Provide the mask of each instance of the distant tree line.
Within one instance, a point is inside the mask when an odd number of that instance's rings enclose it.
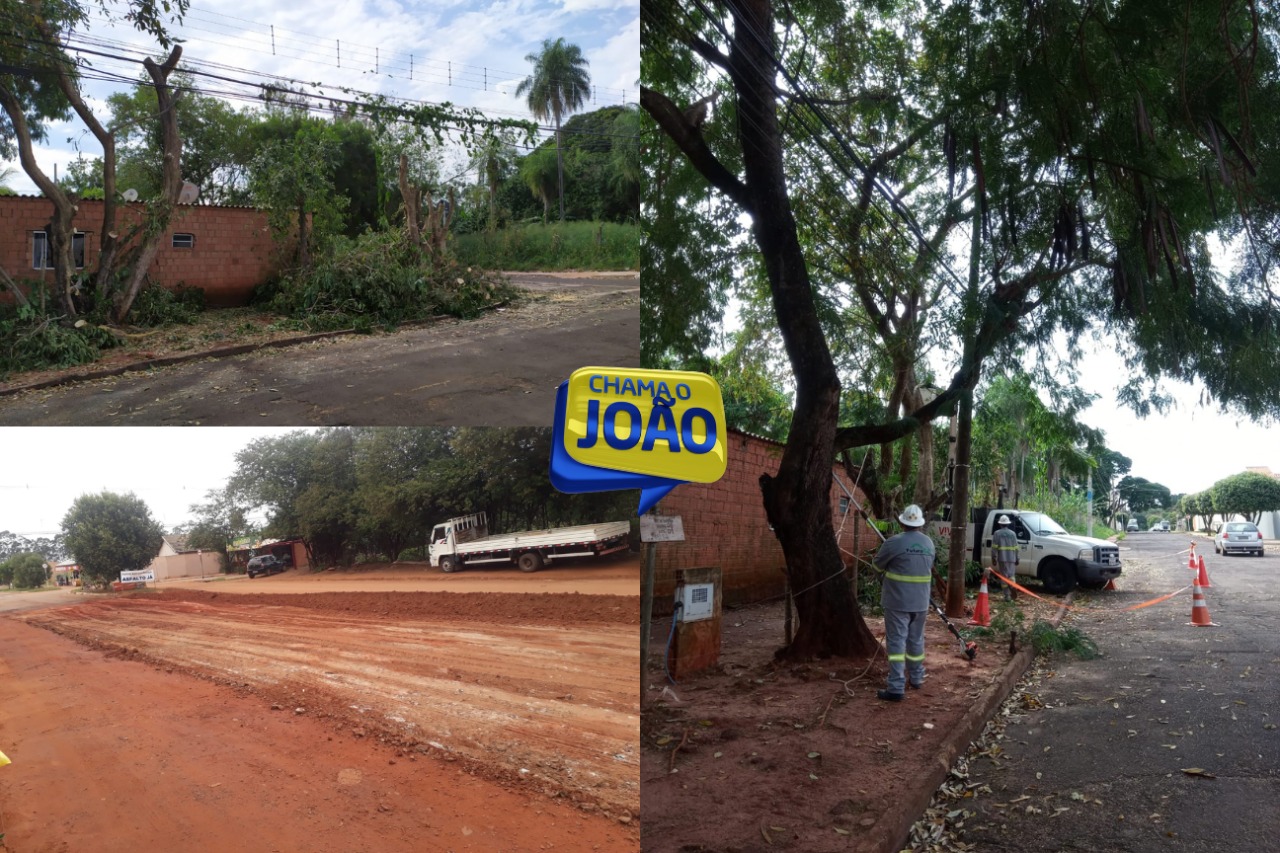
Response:
[[[196,518],[189,535],[210,547],[248,529],[244,518],[265,511],[267,523],[256,533],[271,538],[301,537],[315,565],[346,565],[362,558],[394,560],[404,556],[423,560],[432,526],[453,516],[486,511],[491,531],[502,532],[622,519],[634,514],[636,495],[630,492],[567,496],[555,490],[548,478],[551,435],[550,429],[329,428],[255,440],[237,454],[236,470],[224,488],[209,494],[205,502],[191,507]]]

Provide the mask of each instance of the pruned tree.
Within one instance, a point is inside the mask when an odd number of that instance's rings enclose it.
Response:
[[[92,4],[78,0],[55,4],[5,0],[0,5],[4,18],[13,24],[12,37],[0,46],[0,105],[7,118],[6,146],[16,142],[21,167],[54,207],[47,230],[49,258],[53,268],[54,290],[64,316],[69,320],[77,317],[82,286],[75,278],[73,219],[79,198],[58,185],[39,167],[33,143],[43,137],[43,123],[73,110],[103,147],[103,211],[100,251],[93,287],[100,297],[105,297],[114,285],[117,255],[122,245],[116,224],[115,134],[95,116],[79,89],[78,64],[65,53],[57,35],[64,29],[87,26],[89,5],[98,5],[109,17],[118,15],[165,47],[171,43],[162,17],[169,13],[179,20],[187,9],[188,0],[130,0],[119,10],[102,0]],[[124,296],[115,295],[112,312],[112,321],[121,322],[136,294],[131,279]],[[131,274],[141,280],[147,271],[136,257]],[[175,152],[172,167],[178,169],[177,150],[166,146],[166,153]],[[148,59],[148,71],[156,64]]]

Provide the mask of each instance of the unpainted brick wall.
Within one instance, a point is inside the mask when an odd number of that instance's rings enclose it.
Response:
[[[249,208],[185,205],[178,206],[148,276],[151,281],[172,289],[183,287],[204,289],[207,304],[217,307],[244,305],[255,287],[270,278],[277,268],[275,247],[264,212]],[[40,279],[52,283],[52,270],[39,271],[32,268],[32,232],[44,229],[52,215],[52,204],[46,198],[27,196],[0,197],[0,265],[15,279]],[[101,249],[102,201],[83,200],[73,221],[76,229],[85,233],[85,268],[95,269]],[[140,221],[146,205],[139,202],[118,205],[117,233],[124,235]],[[172,233],[193,233],[196,242],[192,250],[172,247]],[[12,299],[10,294],[0,292],[0,299]]]
[[[776,442],[732,430],[728,434],[728,462],[725,476],[715,484],[683,484],[662,500],[659,508],[663,515],[681,515],[685,542],[658,544],[655,565],[654,614],[663,615],[671,613],[676,570],[704,566],[720,566],[722,573],[725,606],[737,606],[783,595],[785,588],[783,552],[765,517],[758,480],[762,473],[776,474],[783,446]],[[840,512],[840,498],[846,493],[833,482],[831,497],[833,519],[845,563],[851,563],[853,553],[870,553],[880,540],[864,520],[860,522],[856,505],[849,504],[847,514]],[[851,489],[853,484],[840,468],[833,468],[834,475]],[[860,491],[854,493],[858,503],[865,506],[866,498]]]

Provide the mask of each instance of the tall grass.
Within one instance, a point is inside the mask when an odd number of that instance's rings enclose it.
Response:
[[[518,225],[493,232],[479,232],[456,236],[453,246],[459,261],[466,265],[489,269],[514,271],[615,270],[639,270],[639,225],[589,222],[567,222],[544,226],[540,224]]]

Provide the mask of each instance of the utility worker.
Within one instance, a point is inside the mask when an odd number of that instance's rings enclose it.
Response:
[[[877,698],[887,701],[901,701],[904,697],[904,687],[908,680],[912,689],[921,687],[925,678],[924,657],[924,636],[925,620],[929,607],[935,548],[933,540],[922,531],[925,521],[921,508],[910,504],[898,518],[905,531],[885,541],[874,558],[873,565],[885,573],[882,588],[882,605],[884,612],[889,668],[886,688],[878,691]]]
[[[993,568],[1007,579],[1015,580],[1016,568],[1019,561],[1019,547],[1017,538],[1010,526],[1010,517],[1006,514],[1002,514],[997,520],[998,528],[993,532],[992,541],[992,556]],[[1012,587],[1005,583],[1004,588],[1004,600],[1011,600],[1014,596]]]

